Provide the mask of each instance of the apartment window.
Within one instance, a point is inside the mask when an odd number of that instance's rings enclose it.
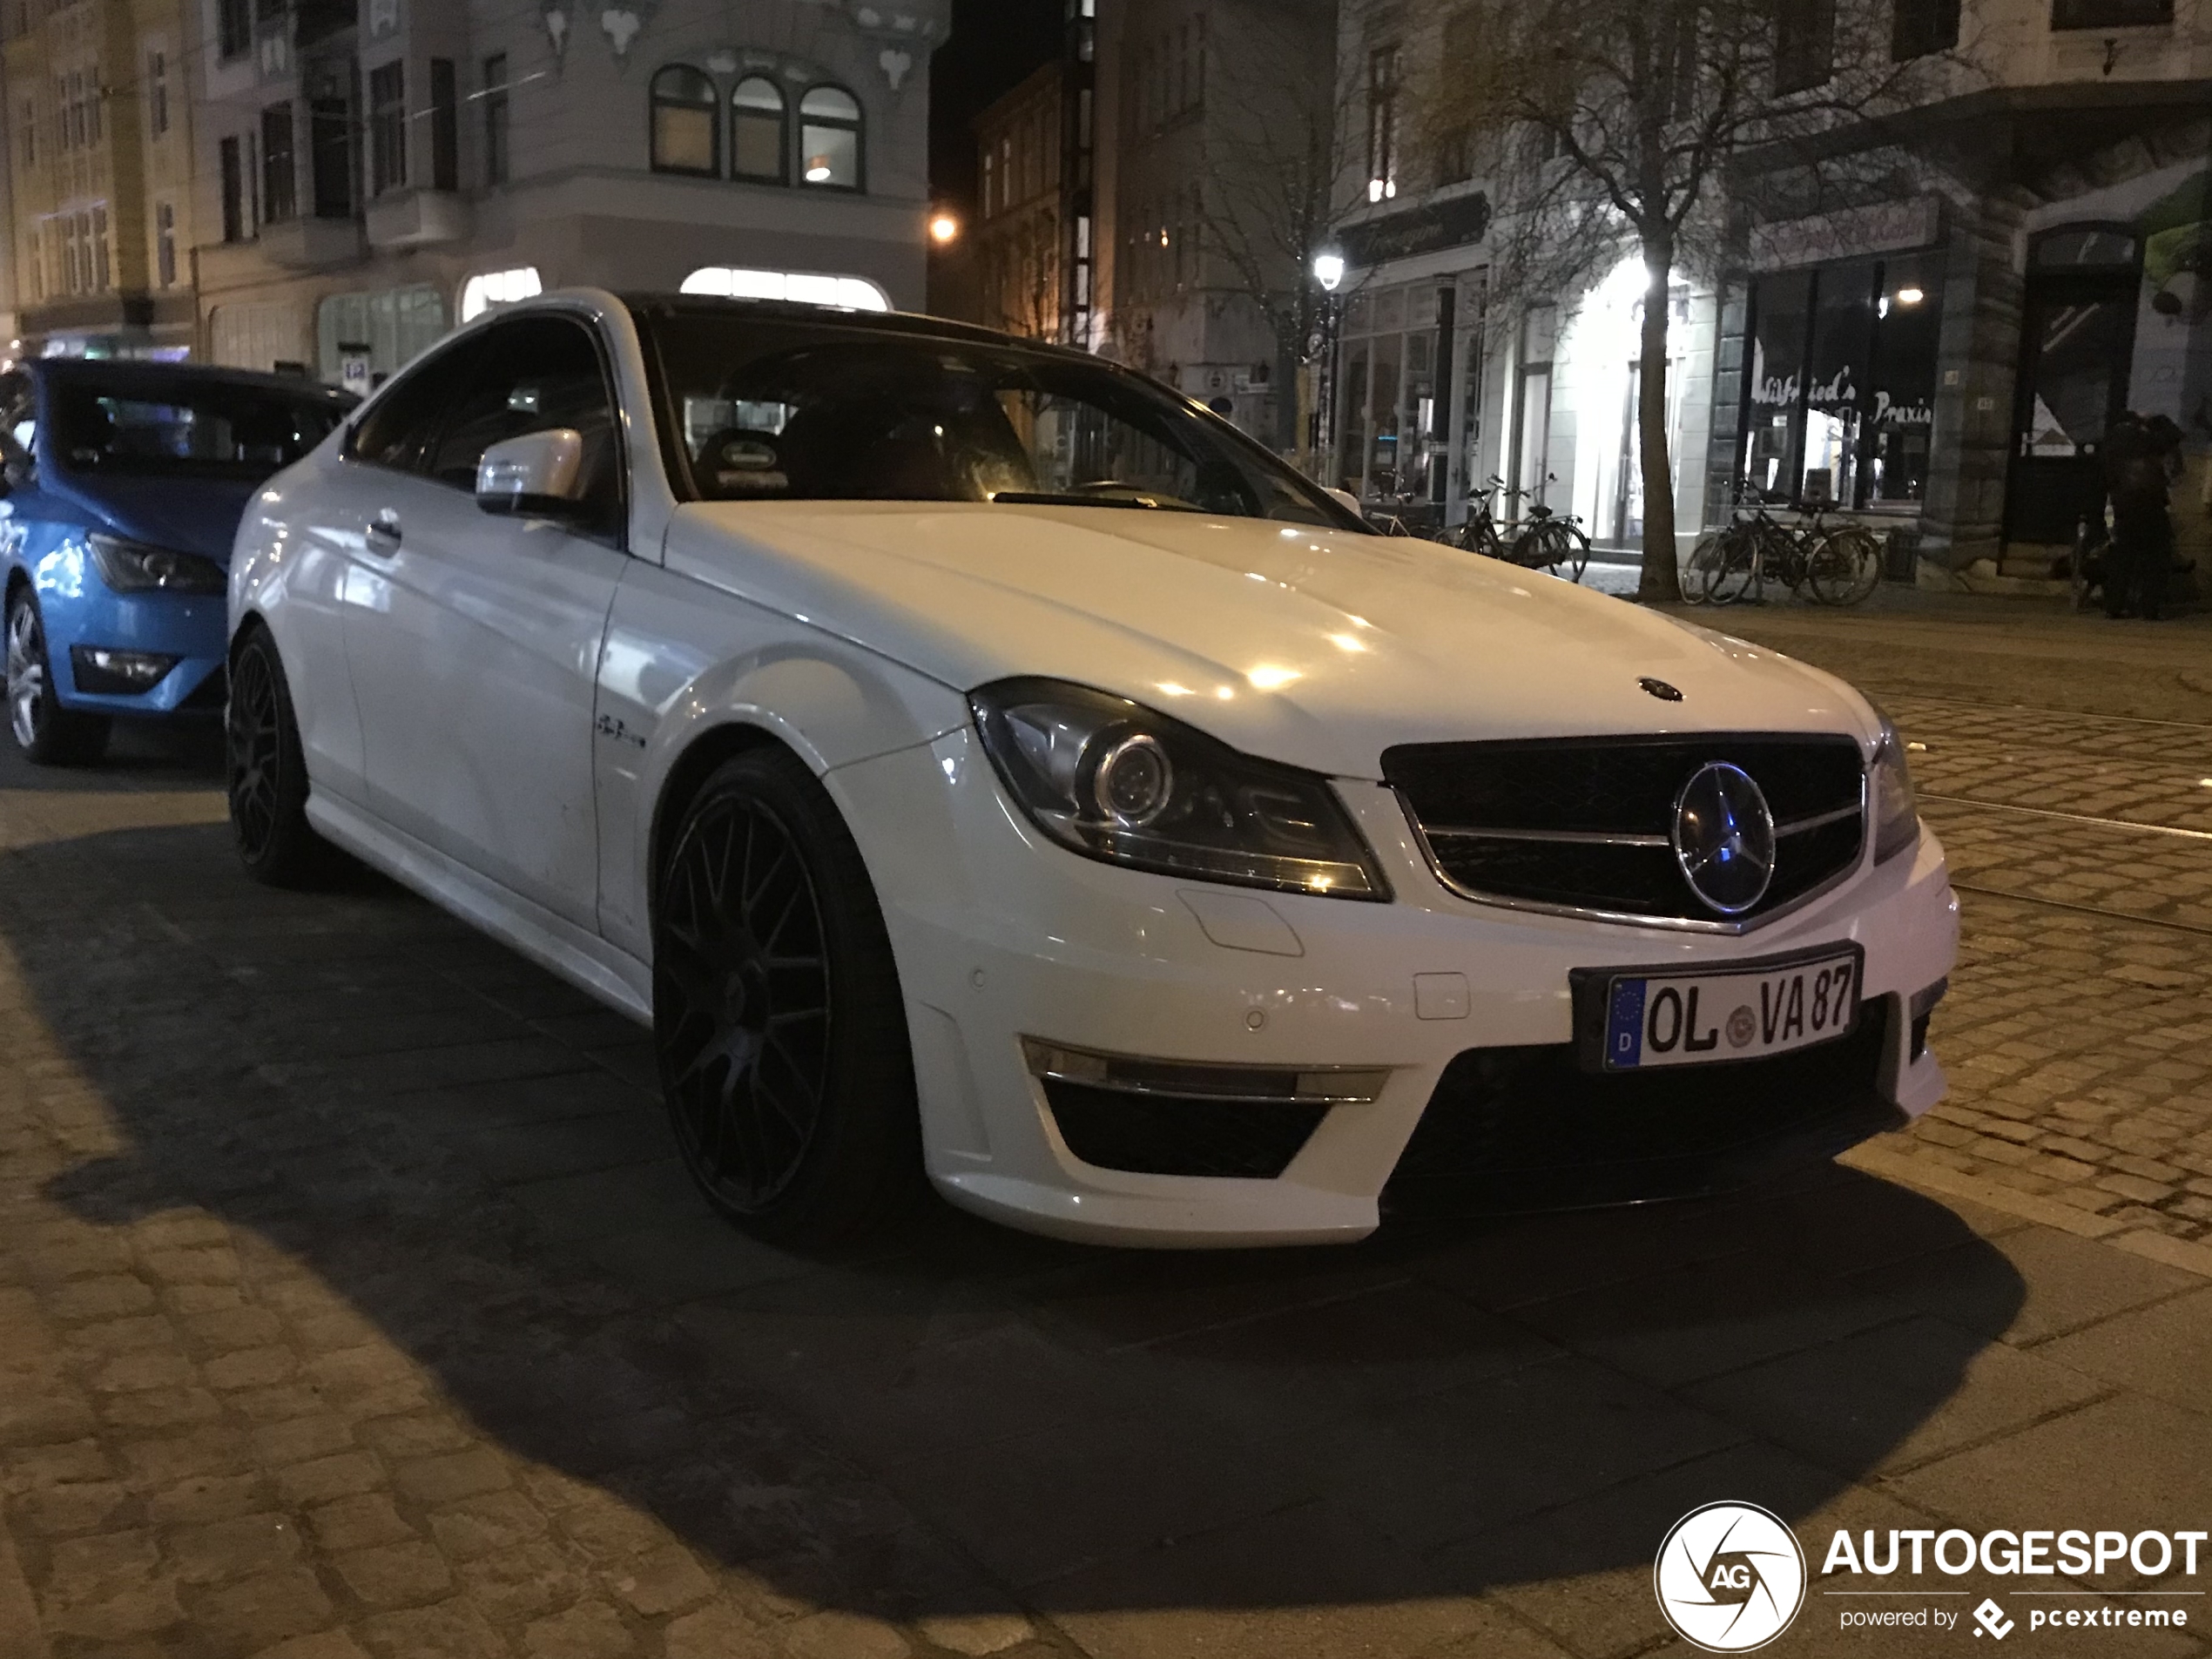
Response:
[[[493,186],[505,185],[509,178],[509,113],[507,57],[502,53],[486,57],[483,64],[483,82],[485,184]]]
[[[79,262],[80,257],[80,238],[78,221],[74,216],[67,216],[63,219],[64,251],[63,270],[63,291],[71,295],[80,292]]]
[[[369,78],[372,196],[405,186],[407,180],[407,127],[404,64],[395,59],[372,71]]]
[[[170,203],[163,201],[156,206],[156,258],[158,283],[162,289],[172,287],[176,280],[177,270],[174,206]]]
[[[991,217],[995,211],[995,155],[989,146],[986,145],[981,158],[981,201],[984,218]]]
[[[35,100],[28,96],[22,102],[21,107],[23,138],[22,149],[25,165],[36,165],[37,159],[37,124]]]
[[[712,176],[719,173],[718,132],[718,97],[712,79],[695,68],[681,64],[664,67],[655,74],[651,86],[651,165],[653,170]]]
[[[266,107],[261,115],[262,216],[266,223],[290,220],[296,214],[296,173],[293,111],[288,101]]]
[[[454,60],[433,57],[429,63],[431,109],[432,187],[448,192],[458,190],[458,105],[457,78]]]
[[[105,94],[100,83],[99,73],[97,65],[88,74],[84,100],[85,119],[88,144],[97,147],[103,140],[103,107]]]
[[[1369,201],[1377,202],[1395,197],[1397,189],[1399,70],[1399,49],[1391,46],[1370,52],[1367,92],[1368,111],[1367,169]]]
[[[251,0],[219,0],[218,34],[219,53],[224,58],[233,58],[245,55],[252,44],[252,24]]]
[[[819,85],[806,91],[800,102],[800,152],[803,158],[802,182],[813,186],[856,191],[862,187],[861,110],[853,95],[834,85]]]
[[[245,190],[241,140],[235,136],[221,138],[219,147],[219,167],[223,239],[230,244],[242,241],[246,238]]]
[[[318,96],[310,104],[310,136],[314,214],[320,218],[347,218],[352,215],[358,183],[354,146],[347,98],[343,97]]]
[[[96,293],[106,292],[112,285],[106,207],[97,206],[91,210],[87,232],[92,260],[92,291]]]
[[[152,137],[158,138],[168,132],[170,119],[165,52],[157,50],[148,54],[147,78],[149,111],[149,130]]]
[[[64,148],[75,151],[84,146],[86,132],[84,103],[84,84],[82,71],[72,71],[64,78],[65,98],[64,125]]]
[[[2175,13],[2173,0],[2054,0],[2052,27],[2055,30],[2085,29],[2171,24]]]
[[[1775,56],[1775,91],[1783,95],[1809,91],[1824,84],[1834,73],[1836,0],[1793,0],[1777,9]]]
[[[786,103],[783,93],[774,82],[764,77],[750,77],[738,83],[732,94],[732,159],[735,178],[779,185],[787,182]],[[986,156],[986,204],[988,212],[989,158]]]

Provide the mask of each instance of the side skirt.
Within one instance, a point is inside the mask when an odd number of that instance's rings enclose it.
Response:
[[[481,875],[452,858],[380,820],[364,809],[321,790],[310,793],[306,814],[315,829],[335,844],[612,1008],[646,1027],[652,1023],[651,966]]]

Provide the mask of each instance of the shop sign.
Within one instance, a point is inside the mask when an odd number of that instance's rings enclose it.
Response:
[[[1942,220],[1940,198],[1932,194],[1911,200],[1879,204],[1752,228],[1750,263],[1756,271],[1774,271],[1929,246],[1939,239]]]
[[[1345,227],[1339,239],[1348,265],[1368,268],[1389,260],[1479,242],[1487,233],[1494,214],[1486,193],[1477,192]]]

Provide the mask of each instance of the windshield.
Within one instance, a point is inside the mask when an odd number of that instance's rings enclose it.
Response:
[[[128,388],[65,382],[55,388],[55,454],[71,469],[110,473],[261,479],[307,455],[341,420],[345,411],[341,400],[290,396],[258,387],[211,381]]]
[[[1349,530],[1365,526],[1264,449],[1163,388],[1102,362],[1003,347],[732,312],[641,314],[672,473],[694,498],[718,500],[871,500],[1057,504],[1262,518]]]

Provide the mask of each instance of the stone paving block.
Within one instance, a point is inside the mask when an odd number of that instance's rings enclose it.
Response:
[[[707,1607],[670,1622],[663,1635],[665,1659],[732,1659],[771,1652],[772,1640],[762,1629],[725,1604]]]
[[[2037,1349],[2038,1358],[2073,1368],[2107,1385],[2127,1388],[2212,1418],[2212,1287],[2114,1317],[2073,1335],[2058,1339]]]
[[[338,1552],[397,1542],[415,1537],[415,1530],[399,1516],[389,1497],[381,1493],[368,1493],[336,1500],[311,1511],[307,1518],[309,1530],[316,1543],[325,1551]]]
[[[614,1608],[604,1602],[588,1602],[529,1624],[522,1633],[523,1649],[535,1659],[617,1659],[637,1651],[637,1642]]]
[[[509,1659],[509,1649],[482,1615],[464,1601],[455,1599],[429,1608],[376,1614],[364,1620],[354,1629],[358,1640],[380,1659]]]
[[[466,1560],[545,1534],[550,1526],[543,1513],[521,1492],[497,1491],[462,1499],[429,1516],[431,1531],[442,1549],[457,1560]]]
[[[604,1573],[609,1589],[636,1614],[647,1618],[656,1618],[691,1607],[713,1594],[714,1583],[689,1552],[672,1543]]]
[[[285,1640],[255,1655],[253,1659],[368,1659],[364,1651],[347,1632],[333,1630]]]
[[[164,1552],[172,1568],[182,1581],[193,1583],[217,1582],[249,1574],[275,1571],[287,1565],[301,1554],[302,1541],[288,1515],[268,1512],[172,1527],[163,1538]]]
[[[377,1460],[366,1452],[354,1452],[313,1460],[276,1471],[274,1478],[277,1488],[287,1502],[297,1506],[319,1502],[374,1489],[384,1484],[385,1475]]]
[[[370,1607],[386,1608],[423,1605],[443,1597],[452,1588],[452,1575],[441,1554],[427,1542],[410,1541],[346,1551],[331,1555],[330,1565],[354,1595]]]
[[[897,1629],[882,1622],[857,1614],[833,1610],[814,1614],[780,1628],[781,1651],[791,1659],[903,1659],[913,1651],[911,1643]]]
[[[267,1483],[259,1473],[230,1475],[192,1476],[150,1494],[145,1500],[147,1520],[157,1526],[187,1525],[228,1519],[253,1513],[267,1507]]]
[[[572,1603],[585,1591],[584,1581],[570,1559],[547,1540],[526,1540],[459,1562],[456,1575],[470,1604],[505,1628],[544,1616]]]
[[[508,1469],[494,1453],[480,1447],[462,1452],[413,1459],[395,1465],[392,1484],[404,1497],[425,1505],[438,1505],[504,1487],[512,1483]]]
[[[2121,1255],[2107,1245],[2044,1227],[2004,1235],[1984,1248],[1965,1249],[1899,1267],[1876,1270],[1864,1276],[1864,1285],[1972,1332],[2023,1346],[2195,1286],[2197,1282],[2182,1271]]]

